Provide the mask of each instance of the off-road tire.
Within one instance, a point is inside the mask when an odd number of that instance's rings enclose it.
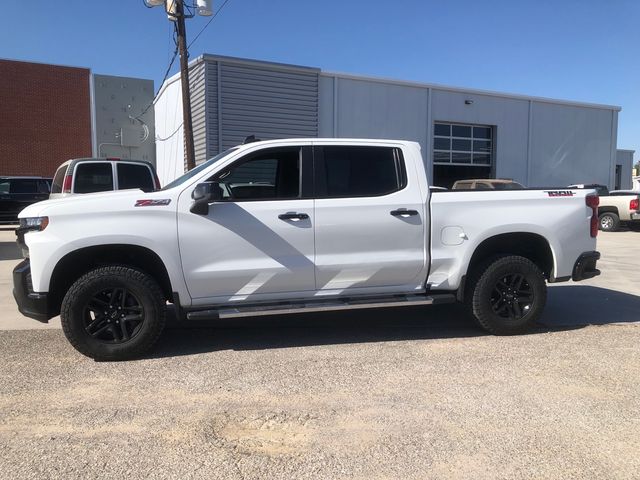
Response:
[[[605,212],[600,214],[598,219],[599,223],[599,229],[602,231],[613,232],[617,231],[620,225],[620,219],[618,215],[612,212]]]
[[[74,348],[84,355],[99,361],[113,361],[131,359],[140,356],[149,350],[158,340],[164,328],[166,320],[166,304],[163,293],[155,280],[149,275],[138,270],[122,266],[108,266],[96,269],[85,274],[72,285],[64,297],[61,307],[61,322],[64,334]],[[139,327],[131,338],[119,342],[102,340],[92,337],[87,330],[87,323],[92,321],[88,316],[87,305],[101,293],[111,290],[125,291],[139,303],[143,319],[137,323]]]
[[[546,303],[547,289],[544,275],[538,267],[528,259],[520,256],[497,256],[487,260],[474,269],[469,279],[466,302],[472,316],[476,323],[485,330],[496,335],[512,335],[524,333],[530,329],[539,319]],[[509,292],[512,302],[518,303],[522,318],[503,318],[504,311],[496,314],[496,309],[501,310],[499,299],[503,297],[498,284],[509,278],[518,278],[520,275],[523,279],[522,287],[529,292],[532,299],[530,303],[519,303],[517,298],[526,298],[524,294],[520,297],[516,293],[516,300]]]

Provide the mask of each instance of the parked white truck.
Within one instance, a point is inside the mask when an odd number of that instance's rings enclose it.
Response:
[[[586,189],[590,190],[595,189],[600,197],[598,211],[600,230],[611,232],[617,231],[622,224],[636,229],[640,222],[640,192],[629,190],[617,190],[609,191],[607,186],[598,184],[576,184],[567,187],[571,189]]]
[[[64,333],[76,350],[95,359],[112,360],[137,357],[153,346],[164,328],[167,303],[173,303],[179,319],[205,319],[326,310],[407,306],[458,301],[466,302],[477,323],[494,334],[513,334],[525,331],[539,318],[546,301],[546,282],[576,281],[598,275],[596,246],[598,196],[591,190],[458,191],[431,193],[418,143],[403,141],[336,139],[291,139],[250,143],[227,150],[158,191],[146,193],[138,190],[90,194],[34,204],[21,212],[18,240],[26,258],[14,269],[14,295],[22,314],[44,322],[60,313]]]

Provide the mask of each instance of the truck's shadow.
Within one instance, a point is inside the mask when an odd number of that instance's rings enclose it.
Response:
[[[414,307],[330,312],[214,321],[200,324],[171,322],[153,353],[152,357],[167,357],[196,354],[221,350],[250,350],[358,343],[473,337],[487,335],[470,321],[460,304],[424,308]],[[541,322],[530,334],[537,334],[552,331],[577,329],[588,325],[640,321],[640,297],[593,286],[569,285],[550,288],[547,308]]]

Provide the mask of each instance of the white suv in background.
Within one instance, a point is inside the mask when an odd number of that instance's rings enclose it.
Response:
[[[137,160],[122,160],[114,158],[82,158],[68,160],[59,167],[55,173],[49,198],[53,199],[78,194],[130,189],[139,189],[145,192],[149,192],[159,189],[160,185],[154,167],[149,162]]]

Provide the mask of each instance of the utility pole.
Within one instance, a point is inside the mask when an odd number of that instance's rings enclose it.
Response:
[[[180,58],[181,84],[182,90],[183,118],[184,142],[184,149],[187,171],[195,168],[195,152],[193,136],[190,96],[188,62],[188,51],[187,47],[185,19],[192,18],[194,14],[185,15],[185,0],[142,0],[147,7],[165,6],[164,7],[169,19],[176,22],[177,41]],[[196,0],[196,5],[188,8],[195,8],[198,15],[207,16],[212,16],[211,0]]]
[[[177,16],[176,20],[178,49],[179,47],[181,76],[183,115],[184,137],[184,143],[186,162],[186,170],[188,171],[195,168],[195,155],[191,111],[188,63],[188,56],[186,38],[186,33],[184,9],[184,0],[174,0],[176,4]]]

